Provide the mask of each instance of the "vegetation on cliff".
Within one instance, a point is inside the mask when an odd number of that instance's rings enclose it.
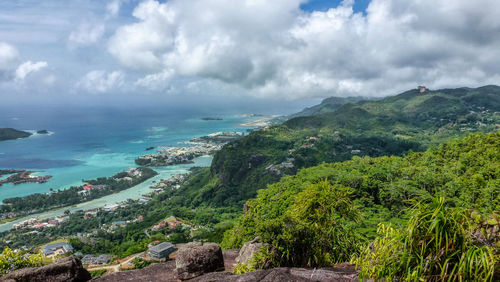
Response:
[[[496,125],[500,123],[500,86],[486,86],[474,89],[468,88],[438,90],[421,93],[417,90],[411,90],[396,96],[374,101],[346,104],[334,111],[311,116],[293,118],[283,124],[256,131],[241,139],[231,143],[215,154],[209,174],[198,186],[199,193],[193,199],[192,204],[215,207],[228,206],[240,206],[248,199],[256,196],[256,191],[278,181],[283,175],[292,174],[301,169],[324,163],[341,162],[357,156],[369,156],[374,157],[392,155],[401,156],[410,151],[422,151],[431,146],[456,138],[464,137],[471,132],[490,132],[498,130]]]
[[[352,262],[356,264],[361,271],[361,278],[416,281],[423,278],[428,280],[469,281],[492,281],[495,274],[495,267],[499,266],[499,247],[498,217],[483,218],[477,213],[461,207],[455,207],[442,197],[436,197],[429,201],[416,202],[410,213],[411,217],[407,224],[400,228],[396,229],[388,225],[380,224],[378,231],[378,236],[372,244],[366,247],[358,257],[354,258]]]
[[[349,260],[350,255],[359,253],[365,244],[377,237],[375,232],[380,223],[391,224],[401,229],[401,235],[398,239],[404,245],[403,254],[409,256],[403,268],[384,270],[380,268],[362,270],[369,276],[384,277],[388,275],[410,276],[415,275],[435,275],[438,268],[447,275],[462,274],[477,270],[464,267],[465,263],[477,259],[478,263],[486,258],[498,260],[498,235],[489,246],[479,241],[476,249],[471,249],[471,239],[466,236],[464,230],[471,230],[466,214],[482,214],[491,219],[490,223],[498,226],[498,208],[500,204],[500,132],[485,134],[475,134],[431,148],[423,153],[411,153],[404,157],[356,157],[352,160],[340,163],[325,164],[301,170],[297,175],[284,177],[278,182],[258,192],[257,198],[249,200],[246,204],[244,214],[233,229],[226,231],[222,245],[226,248],[241,247],[242,243],[259,236],[277,252],[278,265],[310,266],[329,265],[334,262]],[[421,260],[428,258],[430,252],[440,252],[443,245],[446,251],[435,265],[424,267]],[[369,265],[370,252],[364,251],[357,263]],[[481,265],[481,273],[491,273],[491,264]],[[381,228],[384,237],[389,232],[386,226]],[[436,195],[446,199],[435,202]],[[391,256],[397,264],[402,260]],[[381,271],[381,276],[377,276],[373,271]],[[481,227],[473,230],[481,232]],[[419,250],[425,245],[427,250]],[[415,205],[416,200],[423,203]]]

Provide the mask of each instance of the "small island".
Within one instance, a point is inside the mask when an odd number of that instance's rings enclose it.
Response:
[[[212,117],[205,117],[201,118],[202,120],[207,121],[219,121],[223,120],[222,118]]]
[[[242,138],[245,135],[241,132],[217,132],[205,136],[193,138],[189,141],[178,143],[180,144],[189,146],[183,147],[159,147],[156,154],[149,154],[141,156],[135,160],[135,164],[142,166],[167,166],[172,165],[193,163],[193,159],[205,155],[210,155],[221,149],[226,144],[232,141]]]
[[[32,134],[32,133],[24,131],[17,130],[12,128],[0,128],[0,141],[12,140],[17,139],[30,137]]]
[[[15,169],[2,169],[4,170],[0,170],[0,178],[4,175],[11,175],[5,179],[0,180],[0,186],[7,183],[11,183],[15,185],[32,182],[40,183],[44,183],[48,181],[47,180],[51,178],[53,176],[48,175],[42,176],[34,176],[30,174],[34,173],[31,171]]]
[[[39,130],[38,129],[37,134],[49,134],[49,131],[47,130]]]

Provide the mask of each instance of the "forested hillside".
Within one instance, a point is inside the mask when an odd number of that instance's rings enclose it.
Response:
[[[481,277],[492,277],[494,264],[498,263],[499,245],[500,169],[500,131],[486,135],[476,134],[431,148],[423,153],[412,153],[404,157],[356,157],[352,160],[339,163],[324,164],[301,170],[296,176],[287,176],[265,189],[259,191],[257,198],[247,201],[243,215],[236,226],[225,233],[223,247],[235,248],[258,236],[272,247],[274,254],[266,259],[274,266],[318,266],[347,261],[357,254],[363,253],[356,261],[368,277],[406,277],[411,280],[427,275],[461,274],[462,278],[475,280]],[[377,225],[384,223],[378,231],[381,237],[377,237],[378,249],[361,250],[376,238]],[[407,263],[399,265],[399,259]],[[375,260],[379,265],[373,266]]]
[[[355,156],[369,156],[402,155],[410,151],[422,151],[429,147],[451,139],[465,136],[471,132],[489,132],[496,131],[500,122],[500,86],[486,86],[474,89],[465,88],[420,92],[416,90],[411,90],[396,96],[376,101],[345,104],[333,112],[304,117],[293,118],[281,125],[274,126],[253,132],[248,136],[226,146],[215,155],[210,171],[202,171],[195,186],[184,188],[192,191],[196,190],[196,194],[190,204],[196,206],[203,205],[215,207],[220,206],[241,206],[246,200],[255,196],[257,190],[277,181],[284,175],[293,174],[301,168],[314,166],[324,162],[336,162],[348,160]]]

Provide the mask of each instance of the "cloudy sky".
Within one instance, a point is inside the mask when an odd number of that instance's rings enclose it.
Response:
[[[500,1],[496,0],[309,0],[142,0],[0,0],[0,96],[1,100],[35,101],[95,100],[104,97],[139,99],[155,97],[175,97],[185,99],[267,99],[296,101],[333,96],[382,96],[397,93],[423,84],[431,88],[471,86],[500,83]]]

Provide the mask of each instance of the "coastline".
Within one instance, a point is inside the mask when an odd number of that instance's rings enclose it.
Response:
[[[68,209],[71,213],[81,210],[87,210],[114,205],[127,200],[130,199],[136,200],[142,198],[144,194],[147,194],[151,192],[150,186],[154,185],[153,181],[158,182],[162,179],[166,179],[175,175],[188,172],[190,167],[197,166],[209,166],[213,157],[210,156],[202,156],[195,159],[193,164],[176,165],[167,167],[162,167],[155,169],[159,174],[137,185],[122,191],[89,201],[72,206],[68,206],[63,208],[59,208],[19,218],[7,223],[0,224],[0,232],[4,232],[12,229],[13,225],[32,218],[45,219],[51,218],[64,213]]]
[[[236,126],[245,127],[258,127],[256,128],[269,126],[273,123],[270,122],[278,116],[270,116],[268,117],[262,117],[257,119],[253,121],[242,123],[241,123]]]

